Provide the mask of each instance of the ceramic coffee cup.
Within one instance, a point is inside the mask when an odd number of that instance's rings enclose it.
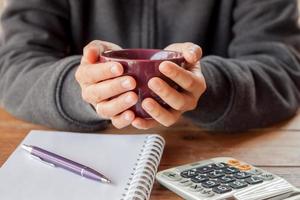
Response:
[[[179,86],[162,74],[159,70],[159,65],[164,61],[170,61],[175,63],[178,65],[183,67],[185,62],[183,55],[179,52],[163,50],[155,49],[123,49],[125,50],[109,51],[104,52],[100,56],[100,62],[118,62],[123,65],[124,71],[124,75],[128,75],[133,77],[136,80],[137,84],[136,88],[133,90],[138,96],[138,103],[129,109],[135,112],[136,116],[143,118],[151,118],[146,111],[144,111],[141,105],[142,101],[146,98],[150,97],[154,99],[164,107],[168,109],[168,105],[150,89],[149,89],[147,84],[150,79],[154,77],[158,77],[164,80],[173,87],[178,90]]]

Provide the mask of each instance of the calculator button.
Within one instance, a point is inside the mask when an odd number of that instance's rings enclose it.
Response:
[[[204,197],[210,197],[214,196],[214,192],[211,190],[206,189],[202,190],[199,194],[199,196]]]
[[[222,194],[232,191],[231,187],[230,187],[226,185],[220,185],[218,186],[213,188],[212,191],[218,194]]]
[[[212,188],[220,185],[220,183],[214,180],[207,180],[209,181],[204,181],[202,184],[203,187],[208,188]]]
[[[182,178],[177,174],[173,172],[165,172],[163,173],[164,177],[166,177],[168,180],[173,181],[180,181]]]
[[[197,168],[197,171],[202,174],[203,174],[213,171],[213,169],[212,165],[208,165],[206,166],[205,166]]]
[[[234,177],[238,179],[243,179],[247,178],[251,176],[251,174],[246,172],[238,172],[232,175],[234,176]]]
[[[221,170],[226,174],[232,174],[240,171],[236,168],[234,167],[227,167]]]
[[[269,181],[269,180],[273,180],[274,179],[274,175],[270,174],[263,174],[258,177],[260,177],[264,180]]]
[[[248,184],[243,181],[235,180],[237,181],[232,182],[231,181],[228,185],[234,189],[240,189],[248,186]]]
[[[199,183],[205,181],[209,180],[208,179],[207,175],[200,174],[192,178],[191,179],[192,182]]]
[[[229,166],[228,165],[228,164],[222,162],[213,164],[212,165],[213,168],[219,170],[217,169],[222,169]]]
[[[250,177],[244,180],[246,181],[246,182],[252,185],[262,183],[263,181],[263,179],[257,176],[254,176]]]
[[[225,176],[218,178],[218,181],[222,183],[228,183],[236,180],[234,177],[230,176]]]
[[[262,170],[254,168],[255,169],[253,169],[248,172],[254,175],[260,175],[264,172]]]
[[[198,175],[200,173],[195,169],[190,169],[192,170],[187,170],[180,173],[181,176],[185,178],[191,178]]]
[[[184,179],[178,182],[178,184],[182,186],[189,186],[193,184],[189,179]]]
[[[231,159],[233,160],[228,160],[227,164],[228,163],[230,165],[235,166],[240,165],[240,162],[237,160]]]
[[[188,189],[190,191],[195,192],[199,192],[203,190],[203,186],[202,188],[201,186],[197,184],[193,184],[189,186]]]
[[[237,168],[243,171],[248,171],[252,169],[253,168],[249,165],[241,165],[237,166]]]
[[[216,171],[213,171],[209,173],[208,174],[209,177],[212,178],[217,178],[225,175],[222,171],[218,170],[214,170]]]

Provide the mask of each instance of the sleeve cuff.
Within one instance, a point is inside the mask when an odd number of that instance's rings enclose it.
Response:
[[[205,79],[207,86],[205,93],[199,98],[198,104],[195,110],[185,113],[185,115],[193,120],[197,124],[204,128],[212,130],[224,130],[222,126],[218,122],[225,117],[226,113],[227,113],[230,106],[230,101],[232,94],[230,81],[223,71],[217,65],[213,63],[218,61],[210,56],[201,59],[201,70]]]
[[[92,130],[102,129],[106,127],[108,121],[100,118],[95,111],[92,106],[83,100],[81,93],[81,89],[78,83],[75,78],[75,74],[76,70],[79,65],[80,61],[80,56],[74,56],[73,62],[69,68],[69,69],[65,71],[64,79],[63,79],[60,92],[60,103],[64,113],[69,120],[71,120],[73,124],[78,124],[82,128],[88,131],[94,131]]]

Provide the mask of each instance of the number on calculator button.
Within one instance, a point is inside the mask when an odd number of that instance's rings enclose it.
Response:
[[[203,174],[213,171],[213,169],[212,165],[208,165],[206,166],[205,166],[197,168],[197,171],[202,174]]]
[[[244,180],[246,181],[246,182],[252,185],[262,183],[263,181],[263,179],[259,177],[255,176],[251,176],[253,177],[250,177]]]
[[[232,191],[232,190],[229,186],[225,185],[221,185],[216,187],[215,187],[211,190],[214,192],[218,194],[221,194],[226,193]]]
[[[218,181],[222,183],[228,183],[236,180],[234,177],[230,176],[225,176],[218,178]]]
[[[227,167],[221,170],[226,174],[232,174],[240,171],[236,168],[234,167]]]
[[[190,169],[192,170],[187,170],[180,173],[181,176],[185,178],[191,178],[198,175],[200,173],[195,169]]]
[[[216,187],[216,186],[220,185],[220,183],[216,181],[212,180],[209,180],[202,183],[202,185],[203,187],[208,188]]]
[[[238,172],[233,175],[233,176],[238,179],[243,179],[247,178],[251,176],[251,174],[246,172]]]
[[[208,174],[209,177],[212,178],[217,178],[225,175],[222,171],[218,170],[214,170],[216,171],[213,171],[209,173]]]
[[[208,180],[208,179],[207,175],[200,174],[192,178],[191,179],[192,182],[197,183],[203,182]]]
[[[234,189],[240,189],[248,186],[248,184],[243,181],[240,181],[236,180],[236,181],[229,183],[229,186],[233,188]]]
[[[221,162],[222,163],[218,163],[212,164],[212,167],[215,169],[222,169],[229,166],[228,165],[228,164]]]

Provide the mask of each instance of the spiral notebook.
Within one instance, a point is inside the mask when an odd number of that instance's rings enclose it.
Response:
[[[155,176],[162,154],[164,146],[164,141],[162,137],[156,134],[142,135],[119,135],[97,134],[84,134],[64,132],[38,131],[31,131],[21,144],[34,145],[63,156],[86,165],[102,173],[106,176],[111,179],[112,183],[108,184],[101,183],[84,178],[62,169],[49,166],[34,159],[19,146],[2,167],[0,171],[0,199],[7,200],[66,200],[70,199],[75,200],[139,200],[145,200],[149,199]]]

